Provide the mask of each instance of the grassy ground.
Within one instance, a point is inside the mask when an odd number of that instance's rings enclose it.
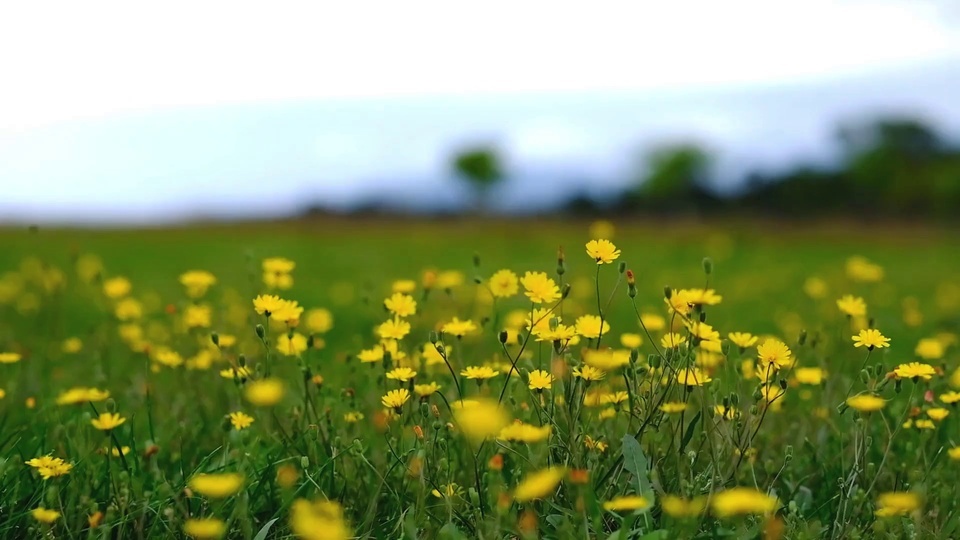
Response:
[[[0,369],[2,436],[0,535],[175,537],[185,530],[201,538],[201,516],[223,520],[230,536],[251,538],[275,517],[269,538],[322,530],[374,537],[503,537],[513,535],[620,537],[754,536],[787,537],[944,537],[957,532],[956,488],[936,473],[957,468],[946,454],[957,438],[954,414],[929,431],[901,426],[937,404],[957,361],[948,333],[957,332],[960,276],[955,250],[960,234],[948,229],[827,223],[814,227],[764,222],[618,224],[613,239],[623,253],[615,263],[599,267],[600,304],[611,329],[601,343],[620,349],[621,333],[642,335],[636,360],[591,385],[569,374],[596,345],[588,340],[557,353],[548,342],[511,345],[501,348],[496,338],[512,310],[530,310],[523,293],[491,304],[478,295],[473,276],[486,280],[500,268],[555,274],[558,247],[564,247],[570,296],[552,312],[571,325],[582,314],[597,314],[597,266],[584,254],[590,223],[576,222],[324,220],[141,230],[0,230],[0,348],[23,358]],[[724,301],[702,309],[725,344],[721,364],[703,368],[715,378],[710,385],[692,387],[664,382],[698,360],[696,346],[667,355],[657,346],[662,330],[644,334],[617,267],[622,260],[636,275],[636,310],[669,318],[663,288],[715,288]],[[267,256],[295,260],[294,288],[275,292],[307,308],[324,307],[333,314],[333,329],[315,334],[315,348],[292,355],[279,354],[275,345],[293,332],[269,327],[259,341],[251,299],[266,291],[259,266]],[[396,279],[416,280],[430,270],[463,272],[464,284],[425,296],[419,286],[412,332],[398,344],[408,358],[363,366],[354,356],[378,344],[373,329],[389,317],[382,305]],[[502,398],[510,417],[553,429],[542,443],[470,442],[469,430],[447,405],[456,400],[459,381],[466,397]],[[824,369],[827,382],[807,388],[787,365],[770,383],[787,385],[786,395],[766,401],[740,364],[758,355],[754,345],[741,351],[726,336],[733,330],[774,337],[790,346],[799,365]],[[424,363],[428,332],[454,316],[473,319],[481,328],[462,342],[447,335],[451,368],[517,361],[518,372],[504,390],[504,373],[481,386]],[[103,262],[103,277],[126,276],[143,313],[130,323],[143,328],[147,350],[118,337],[117,300],[76,276],[75,259],[93,253]],[[384,417],[381,395],[406,385],[384,378],[385,370],[409,362],[418,372],[416,383],[438,381],[444,393],[426,399],[437,411],[405,405],[399,418]],[[236,366],[241,353],[254,371],[250,380],[277,377],[288,386],[284,401],[273,407],[253,407],[241,382],[219,377],[218,370]],[[834,302],[845,293],[865,298],[872,321],[894,344],[867,357],[849,339],[870,320],[847,320]],[[918,340],[936,337],[948,346],[943,357],[927,360],[942,372],[927,383],[883,381],[898,364],[915,360]],[[209,347],[211,331],[238,336],[237,344],[218,353],[209,369],[170,368],[156,359],[156,349],[168,348],[188,360]],[[778,499],[774,509],[749,508],[730,517],[717,504],[719,494],[738,485]],[[212,498],[187,484],[201,472],[241,473],[245,487],[224,500]],[[538,470],[563,466],[567,477],[528,502],[514,489]],[[211,271],[218,282],[201,300],[186,298],[177,276],[191,268]],[[110,390],[110,401],[67,407],[54,403],[61,391],[80,385]],[[894,517],[877,518],[882,491],[916,493],[923,503]],[[836,409],[848,395],[875,391],[890,403],[873,416]],[[47,453],[74,464],[69,474],[42,481],[24,462]],[[108,436],[90,426],[91,409],[115,408],[128,420]],[[664,505],[670,495],[709,499],[709,508],[686,520]],[[862,256],[884,269],[879,283],[853,279],[846,268],[850,256]],[[631,394],[606,421],[588,402],[595,391]],[[529,370],[554,366],[555,387],[542,396],[526,389]],[[182,316],[192,304],[211,306],[211,324],[184,329]],[[639,510],[604,511],[601,503],[634,492],[647,500]],[[242,410],[256,419],[249,429],[232,429],[223,415]],[[49,526],[30,514],[38,506],[62,514]],[[132,447],[124,462],[101,451],[110,445]],[[739,401],[738,416],[726,421],[713,410]],[[65,353],[60,345],[71,336],[83,341],[79,353]],[[668,415],[660,405],[686,402],[688,412]],[[336,511],[296,500],[336,500]],[[86,520],[97,512],[106,513],[96,528]],[[713,260],[713,273],[704,275],[703,257]],[[303,383],[304,370],[325,380]],[[346,421],[347,413],[362,413],[359,422]],[[63,282],[51,276],[51,268],[62,269]],[[311,334],[305,320],[296,332]],[[489,464],[499,454],[503,469]]]

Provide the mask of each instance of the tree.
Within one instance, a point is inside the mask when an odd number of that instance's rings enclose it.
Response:
[[[452,161],[452,167],[455,174],[470,185],[474,193],[474,201],[476,209],[485,209],[490,189],[503,179],[502,164],[496,149],[489,146],[479,146],[465,149],[455,154]]]
[[[641,174],[636,187],[631,198],[638,204],[658,210],[678,210],[701,206],[706,200],[712,198],[704,187],[708,180],[711,158],[707,151],[694,143],[679,143],[660,146],[645,154],[644,159],[645,173]]]

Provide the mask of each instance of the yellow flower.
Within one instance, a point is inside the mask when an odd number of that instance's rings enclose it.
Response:
[[[306,312],[305,321],[306,326],[311,332],[320,334],[325,333],[332,329],[333,323],[333,315],[328,309],[322,308],[314,308]]]
[[[132,289],[131,282],[124,277],[117,277],[108,279],[103,282],[103,292],[108,298],[117,299],[127,296]]]
[[[945,353],[945,346],[941,340],[934,338],[924,338],[926,339],[921,339],[915,349],[915,354],[919,357],[925,360],[936,360],[942,358]]]
[[[384,348],[378,345],[372,348],[361,350],[356,357],[363,363],[367,363],[378,362],[382,360],[384,356]]]
[[[623,347],[630,349],[634,349],[638,348],[642,345],[643,341],[642,337],[638,334],[634,333],[625,333],[620,335],[620,342]]]
[[[646,328],[649,332],[657,332],[663,330],[666,326],[666,319],[659,314],[645,313],[640,316],[641,326]]]
[[[740,348],[745,349],[754,346],[757,342],[759,338],[749,333],[741,332],[733,332],[728,334],[728,339]]]
[[[273,312],[283,309],[286,305],[286,301],[275,295],[258,295],[253,301],[254,308],[256,313],[270,317]]]
[[[777,498],[752,488],[746,487],[736,487],[714,494],[711,505],[714,514],[721,518],[739,515],[754,514],[768,514],[776,510],[779,504]]]
[[[7,364],[15,363],[21,360],[22,356],[18,353],[8,352],[0,352],[0,363]]]
[[[680,519],[685,518],[692,518],[700,516],[703,512],[706,506],[706,499],[702,497],[696,497],[692,499],[687,499],[673,495],[664,495],[660,501],[663,512],[669,516]]]
[[[686,343],[687,339],[686,337],[679,334],[672,332],[670,332],[661,337],[660,343],[663,348],[674,348],[678,347],[683,344]]]
[[[950,413],[950,411],[941,407],[931,408],[932,409],[927,410],[927,414],[929,418],[935,421],[941,421],[947,417]]]
[[[933,421],[928,419],[917,419],[913,424],[916,429],[921,429],[932,430],[936,427]],[[906,425],[903,427],[911,427]],[[909,423],[909,419],[907,422]]]
[[[855,347],[860,347],[864,346],[871,350],[875,348],[880,348],[889,347],[889,343],[890,339],[885,337],[877,329],[862,329],[857,336],[853,336],[852,339]]]
[[[391,291],[395,293],[400,293],[409,294],[416,290],[416,283],[414,280],[406,279],[401,279],[393,282],[391,286]]]
[[[792,352],[786,344],[781,341],[774,339],[767,339],[762,344],[757,347],[758,357],[759,364],[765,369],[772,364],[779,368],[789,368],[793,363]]]
[[[431,382],[426,384],[420,384],[414,385],[414,392],[422,398],[424,398],[432,395],[441,389],[441,386],[435,382]]]
[[[386,321],[377,327],[377,334],[382,339],[392,339],[399,340],[406,336],[410,332],[411,326],[409,322],[399,319],[392,319]]]
[[[495,401],[482,399],[480,400],[459,400],[452,404],[454,418],[458,427],[471,442],[478,444],[488,438],[497,436],[510,421],[509,416],[504,408]]]
[[[348,526],[343,517],[343,511],[339,504],[333,501],[318,501],[311,503],[303,499],[298,499],[292,504],[290,514],[290,528],[296,537],[306,540],[346,540],[352,536]]]
[[[721,404],[719,404],[714,407],[714,414],[726,420],[731,420],[737,417],[738,413],[737,409],[731,406],[727,407]]]
[[[601,404],[619,404],[625,402],[629,399],[629,394],[625,391],[617,391],[615,392],[611,392],[605,393],[600,396],[600,400]]]
[[[693,336],[706,341],[720,341],[720,335],[718,331],[714,330],[712,326],[702,322],[697,321],[688,325],[688,330]]]
[[[648,508],[650,505],[649,501],[644,497],[635,495],[616,497],[603,503],[604,510],[615,512],[640,510]]]
[[[95,388],[81,387],[76,387],[67,390],[59,395],[56,401],[57,405],[72,405],[81,404],[89,402],[97,402],[105,400],[110,396],[109,392]]]
[[[857,411],[864,412],[870,412],[877,411],[885,407],[886,401],[877,395],[871,394],[860,394],[846,399],[846,404]]]
[[[716,305],[721,303],[723,297],[716,294],[715,290],[711,289],[706,289],[695,288],[682,290],[691,304],[698,305]]]
[[[803,290],[811,299],[820,299],[825,297],[828,292],[828,287],[826,282],[822,279],[815,276],[811,276],[804,281]]]
[[[519,290],[519,283],[517,275],[508,269],[502,269],[493,274],[489,280],[488,285],[493,296],[499,298],[506,298],[511,297],[517,294]]]
[[[554,466],[527,475],[517,486],[514,491],[514,499],[518,502],[522,503],[531,501],[537,499],[542,499],[554,492],[566,473],[566,467]]]
[[[951,459],[956,461],[960,460],[960,447],[953,447],[948,450],[948,454]]]
[[[672,290],[669,298],[664,298],[671,312],[674,312],[682,316],[688,315],[691,311],[693,307],[693,303],[689,295],[686,290]]]
[[[287,323],[290,326],[296,326],[304,310],[296,301],[282,300],[280,304],[270,313],[270,319]]]
[[[238,411],[229,413],[229,418],[232,425],[236,430],[240,430],[244,429],[248,427],[254,422],[254,418],[240,411]]]
[[[416,313],[417,302],[409,295],[401,293],[393,293],[390,297],[384,300],[384,306],[388,311],[398,317],[405,317],[413,315]]]
[[[44,480],[54,477],[58,477],[68,474],[72,468],[72,464],[68,463],[61,458],[56,458],[49,455],[31,459],[24,463],[34,468]]]
[[[525,290],[525,294],[534,304],[551,303],[560,299],[561,293],[556,283],[543,272],[528,272],[519,280]]]
[[[62,515],[57,511],[52,509],[48,509],[41,507],[39,507],[32,510],[31,513],[32,517],[39,522],[46,524],[52,524]]]
[[[530,372],[528,380],[528,385],[529,389],[539,391],[551,388],[554,379],[553,375],[544,370],[535,370]]]
[[[204,296],[208,288],[216,283],[216,278],[212,273],[201,270],[192,270],[184,273],[179,276],[180,283],[185,287],[187,295],[192,298],[198,298]]]
[[[794,374],[795,379],[798,383],[812,385],[820,385],[826,377],[824,370],[818,367],[802,367],[795,369]]]
[[[244,393],[246,400],[256,406],[271,406],[275,405],[281,401],[285,394],[285,386],[282,380],[273,378],[269,378],[250,382],[246,385]]]
[[[467,334],[472,333],[477,329],[476,324],[471,320],[461,320],[454,316],[451,321],[444,324],[441,329],[442,333],[453,335],[459,338]]]
[[[866,282],[877,282],[882,280],[884,276],[884,272],[883,268],[860,256],[853,256],[848,259],[846,265],[846,270],[848,277],[855,281]]]
[[[877,517],[883,517],[902,516],[913,512],[919,509],[921,504],[921,500],[918,494],[911,492],[887,492],[879,495],[877,499],[877,509],[875,513]]]
[[[670,414],[679,413],[685,411],[688,407],[687,403],[683,402],[666,402],[661,405],[660,409],[665,413]]]
[[[602,380],[607,374],[602,370],[589,365],[585,365],[573,370],[573,375],[576,377],[588,382]]]
[[[300,354],[306,350],[308,344],[306,336],[303,335],[295,331],[292,335],[288,334],[281,335],[277,340],[277,350],[287,356],[295,356]]]
[[[955,391],[951,391],[940,395],[940,399],[943,403],[948,404],[952,404],[960,402],[960,393]]]
[[[130,451],[130,447],[125,445],[118,449],[118,448],[114,446],[109,448],[111,455],[115,457],[120,457],[122,452],[125,457]],[[105,451],[108,449],[104,449]]]
[[[387,379],[397,380],[401,382],[406,382],[414,378],[417,374],[417,372],[407,367],[399,367],[392,370],[386,374]]]
[[[248,378],[252,375],[252,371],[248,368],[244,366],[239,366],[221,370],[219,373],[221,377],[228,379],[238,379],[243,380]]]
[[[410,392],[406,389],[399,389],[390,391],[382,397],[381,402],[385,408],[392,408],[398,411],[410,398]]]
[[[469,366],[461,371],[461,375],[469,379],[478,380],[484,380],[492,378],[498,375],[499,373],[493,369],[487,366]]]
[[[273,257],[262,260],[262,269],[264,273],[279,274],[285,274],[292,273],[296,266],[295,262],[285,258],[279,257]]]
[[[77,353],[81,351],[83,347],[83,342],[79,338],[75,337],[70,337],[62,342],[61,350],[65,353],[69,354],[73,354]]]
[[[238,473],[217,473],[215,474],[199,474],[191,478],[188,484],[191,489],[199,494],[210,498],[219,499],[225,498],[233,495],[240,491],[244,483],[244,479],[242,475]]]
[[[117,413],[110,413],[106,412],[104,413],[100,413],[99,417],[91,420],[91,424],[97,429],[103,431],[109,431],[125,423],[126,419],[122,417]]]
[[[114,313],[117,319],[121,321],[134,321],[140,319],[143,313],[143,305],[136,299],[127,297],[118,301],[114,309]]]
[[[586,338],[596,339],[610,331],[610,326],[607,321],[603,321],[601,326],[601,317],[594,315],[585,315],[578,318],[575,323],[576,332]]]
[[[677,371],[677,381],[681,384],[688,386],[701,386],[712,381],[712,378],[707,374],[696,368],[684,368]]]
[[[214,518],[195,518],[189,519],[184,522],[183,530],[185,534],[198,540],[212,540],[220,538],[226,533],[226,525],[222,520]]]
[[[358,422],[364,418],[364,414],[358,411],[352,411],[344,414],[344,418],[345,422],[350,423],[354,423]]]
[[[599,264],[608,264],[619,258],[621,252],[613,243],[605,239],[590,240],[586,245],[586,253]]]
[[[188,328],[209,328],[211,325],[211,316],[212,314],[210,306],[204,305],[188,305],[183,312],[183,323]]]
[[[436,287],[440,289],[451,289],[461,285],[464,280],[464,275],[462,272],[453,270],[439,272],[436,276]]]
[[[588,449],[595,450],[599,453],[605,452],[608,447],[607,443],[600,440],[595,440],[588,435],[584,437],[584,441],[585,445]]]
[[[916,381],[920,379],[929,380],[936,374],[936,370],[928,364],[916,362],[912,362],[910,363],[898,365],[894,372],[899,378],[906,379],[912,379]]]
[[[550,435],[552,428],[550,424],[540,427],[517,421],[509,424],[501,430],[497,438],[502,440],[511,441],[516,441],[526,443],[534,443],[546,440]]]
[[[867,311],[867,306],[863,298],[854,296],[848,294],[837,300],[836,303],[841,312],[851,317],[862,317],[866,315]]]

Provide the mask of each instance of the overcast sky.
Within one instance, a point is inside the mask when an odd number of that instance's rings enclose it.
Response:
[[[441,2],[161,2],[150,8],[139,2],[9,2],[0,7],[0,221],[66,219],[135,220],[243,213],[254,203],[265,213],[294,209],[307,196],[344,204],[385,188],[403,191],[411,185],[448,189],[442,175],[449,149],[474,140],[496,140],[519,169],[534,168],[576,175],[616,176],[631,145],[643,140],[680,135],[699,136],[734,155],[764,149],[757,159],[786,159],[816,151],[838,114],[898,109],[915,110],[953,128],[960,118],[951,90],[960,80],[960,22],[951,2],[929,0],[675,1],[575,2]],[[770,145],[770,131],[790,131],[780,116],[799,123],[798,136]],[[763,117],[749,115],[753,98],[766,103]],[[453,187],[440,197],[457,198]]]

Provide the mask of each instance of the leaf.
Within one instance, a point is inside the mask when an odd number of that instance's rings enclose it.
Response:
[[[640,495],[648,499],[652,503],[654,499],[654,493],[648,477],[648,462],[642,450],[640,443],[630,435],[628,434],[623,436],[622,445],[622,454],[624,461],[624,468],[636,478]]]
[[[466,537],[457,527],[454,523],[448,521],[438,532],[438,538],[448,539],[449,540],[456,540],[465,539]]]
[[[253,540],[265,540],[269,532],[273,525],[277,522],[279,518],[273,518],[264,525],[258,532],[255,536]]]
[[[680,444],[679,452],[682,454],[685,448],[691,439],[697,424],[701,417],[703,411],[698,411],[697,413],[691,421],[687,426],[686,430]]]
[[[652,531],[640,537],[639,540],[667,540],[669,537],[669,532],[665,529],[661,529]]]

